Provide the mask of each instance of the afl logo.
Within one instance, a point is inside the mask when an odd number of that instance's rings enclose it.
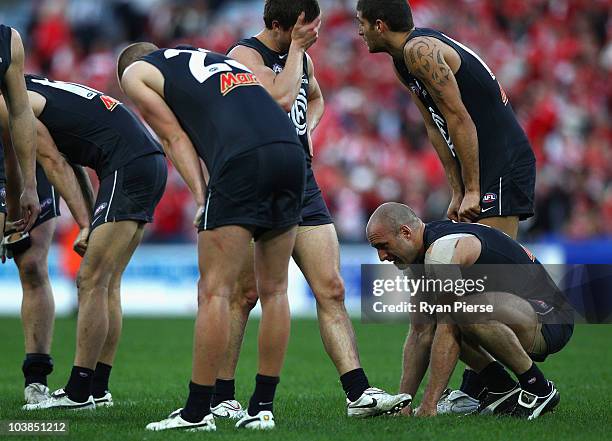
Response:
[[[307,112],[308,104],[305,89],[301,89],[294,104],[289,115],[293,122],[296,128],[298,135],[301,136],[307,133]]]
[[[489,203],[493,202],[497,200],[497,195],[493,193],[486,193],[482,199],[482,203]]]
[[[101,212],[107,207],[107,203],[105,202],[103,203],[97,207],[94,213],[94,216],[97,216]]]

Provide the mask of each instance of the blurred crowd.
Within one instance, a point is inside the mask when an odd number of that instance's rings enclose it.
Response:
[[[521,236],[528,240],[557,234],[578,239],[612,234],[612,14],[609,0],[411,0],[416,26],[436,28],[476,50],[496,73],[532,143],[538,161],[536,217],[522,224]],[[315,170],[342,241],[364,241],[364,222],[379,203],[390,200],[407,202],[428,220],[444,218],[450,194],[441,165],[426,136],[420,114],[394,76],[388,55],[370,55],[357,33],[354,7],[357,0],[320,0],[325,18],[318,43],[309,50],[326,100],[326,114],[314,134]],[[115,56],[129,41],[150,40],[163,47],[183,43],[223,52],[237,39],[256,33],[262,26],[263,1],[181,0],[36,0],[8,3],[0,13],[4,22],[21,30],[26,42],[27,71],[43,73],[54,79],[83,83],[122,98],[115,76]],[[155,224],[149,229],[148,241],[182,241],[194,238],[191,220],[194,209],[189,192],[176,172],[171,171],[165,196],[157,210]],[[22,28],[11,23],[11,16],[20,21]]]

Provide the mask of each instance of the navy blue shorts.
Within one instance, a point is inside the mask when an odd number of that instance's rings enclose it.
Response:
[[[60,216],[60,208],[59,203],[60,199],[59,194],[51,184],[46,176],[42,167],[37,162],[36,167],[37,190],[40,206],[40,213],[32,229],[56,217]]]
[[[298,226],[316,226],[329,224],[333,223],[331,216],[314,175],[311,164],[307,164],[306,175],[306,185],[304,193],[304,202],[302,210],[302,221]]]
[[[547,347],[545,354],[528,354],[535,362],[542,362],[550,355],[558,352],[565,347],[573,335],[574,325],[573,315],[568,311],[562,311],[557,308],[542,301],[527,299],[536,313],[541,324],[541,332]]]

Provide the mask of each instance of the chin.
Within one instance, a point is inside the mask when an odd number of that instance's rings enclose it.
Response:
[[[392,263],[400,270],[404,271],[405,270],[409,268],[409,264],[403,263],[394,263],[396,262]]]

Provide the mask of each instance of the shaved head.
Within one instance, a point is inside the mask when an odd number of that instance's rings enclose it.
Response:
[[[406,205],[394,202],[391,202],[380,205],[371,216],[367,226],[367,231],[368,231],[375,226],[380,226],[388,228],[394,233],[399,232],[401,226],[406,225],[413,227],[419,224],[421,221],[412,209]]]
[[[156,51],[159,49],[156,45],[148,42],[138,42],[128,46],[119,54],[117,65],[117,73],[119,82],[120,82],[125,71],[129,66],[144,56]]]

